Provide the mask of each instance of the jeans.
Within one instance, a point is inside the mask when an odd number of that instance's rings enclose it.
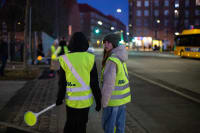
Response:
[[[125,131],[125,123],[126,115],[125,113],[126,109],[126,105],[122,105],[122,106],[111,107],[107,107],[103,109],[102,121],[102,125],[105,133],[114,133],[114,129],[116,126],[116,133],[124,133]]]

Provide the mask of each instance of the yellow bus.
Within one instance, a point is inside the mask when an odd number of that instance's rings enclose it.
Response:
[[[200,29],[191,29],[187,30],[182,30],[184,31],[180,34],[175,36],[175,41],[174,54],[183,57],[200,58]]]

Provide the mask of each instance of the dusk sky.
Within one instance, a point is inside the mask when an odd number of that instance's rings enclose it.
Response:
[[[119,19],[126,25],[128,25],[128,0],[77,0],[78,3],[86,3],[93,7],[97,9],[106,15],[110,14],[111,15]],[[120,14],[115,11],[119,8],[123,10],[122,11]]]

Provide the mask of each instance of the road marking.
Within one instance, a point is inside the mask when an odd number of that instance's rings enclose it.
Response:
[[[182,96],[195,102],[200,103],[200,100],[196,98],[190,96],[179,91],[173,89],[167,86],[152,80],[144,77],[140,75],[133,72],[128,72],[131,74],[135,75],[135,76],[148,82],[159,86],[173,92]]]

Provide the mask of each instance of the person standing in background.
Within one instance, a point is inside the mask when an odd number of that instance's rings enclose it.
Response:
[[[2,62],[0,69],[0,76],[6,76],[4,74],[4,70],[7,62],[8,56],[8,44],[6,39],[4,38],[5,39],[1,39],[0,42],[0,54],[1,64]]]
[[[58,39],[55,39],[53,44],[51,46],[51,52],[50,50],[51,54],[51,57],[50,70],[49,76],[52,77],[56,76],[55,75],[55,71],[59,70],[58,69],[59,64],[56,58],[54,58],[54,52],[55,54],[57,47],[58,49]]]

